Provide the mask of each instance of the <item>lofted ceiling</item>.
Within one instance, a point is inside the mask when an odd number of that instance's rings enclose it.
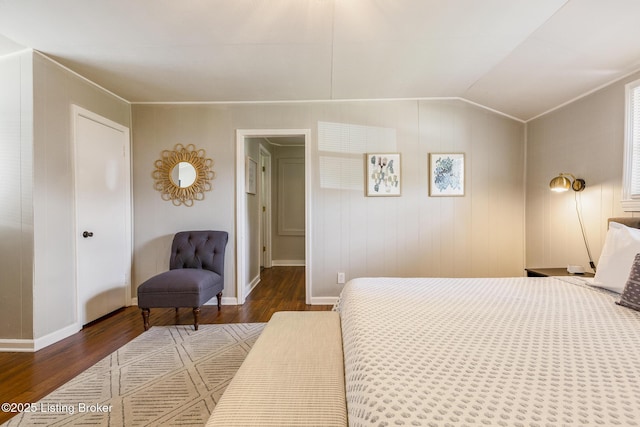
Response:
[[[180,0],[0,0],[0,56],[31,47],[131,102],[243,102],[460,97],[521,120],[526,121],[604,85],[640,69],[640,0]]]

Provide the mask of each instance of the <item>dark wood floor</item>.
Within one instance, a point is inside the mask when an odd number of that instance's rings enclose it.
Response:
[[[128,307],[119,310],[85,327],[74,335],[34,353],[0,353],[0,402],[27,403],[36,402],[83,371],[144,332],[139,308],[135,307]],[[200,319],[200,324],[267,322],[275,311],[302,311],[329,310],[332,306],[313,306],[305,304],[304,276],[305,272],[304,267],[275,267],[263,271],[260,285],[248,296],[244,306],[222,306],[222,310],[218,311],[215,305],[203,306]],[[174,324],[176,320],[174,309],[152,309],[150,321],[152,326]],[[192,310],[184,308],[179,311],[177,321],[181,324],[193,324]],[[0,412],[0,424],[9,419],[15,414]]]

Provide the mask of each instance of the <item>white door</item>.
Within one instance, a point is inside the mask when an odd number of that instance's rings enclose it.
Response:
[[[130,241],[130,203],[129,129],[77,107],[74,115],[75,127],[76,239],[78,318],[82,325],[86,324],[127,304],[130,275],[131,250]]]

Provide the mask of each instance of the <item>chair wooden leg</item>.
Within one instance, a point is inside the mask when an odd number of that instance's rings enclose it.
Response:
[[[144,329],[146,332],[149,328],[150,327],[149,323],[150,309],[148,308],[142,308],[142,312],[141,312],[143,319]]]
[[[175,307],[175,324],[177,325],[179,321],[179,318],[178,307]]]
[[[200,307],[196,307],[194,309],[193,307],[194,323],[194,328],[196,331],[198,330],[199,322]]]
[[[217,294],[217,304],[219,312],[221,310],[221,306],[222,292],[221,292]]]

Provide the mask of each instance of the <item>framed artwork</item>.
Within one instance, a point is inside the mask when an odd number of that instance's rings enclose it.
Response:
[[[464,196],[465,192],[465,178],[464,153],[429,153],[429,196]]]
[[[365,156],[366,160],[366,164],[365,168],[366,172],[366,196],[401,196],[401,161],[399,153],[367,153]]]
[[[257,162],[253,159],[249,157],[246,157],[245,168],[245,189],[246,193],[251,194],[256,194],[257,172]]]

